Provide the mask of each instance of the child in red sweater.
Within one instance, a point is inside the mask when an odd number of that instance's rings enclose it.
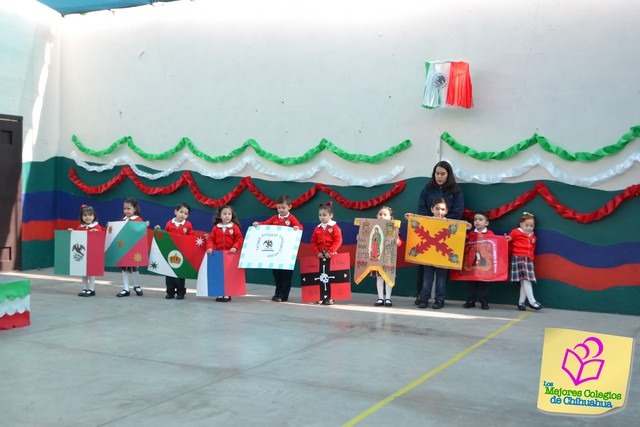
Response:
[[[528,299],[530,307],[536,310],[540,310],[544,307],[537,302],[533,294],[532,283],[536,282],[533,260],[536,246],[536,238],[534,233],[535,221],[534,215],[525,211],[521,217],[518,228],[512,230],[507,239],[510,243],[512,252],[511,263],[511,274],[510,278],[512,282],[521,282],[520,293],[518,306],[518,310],[522,311],[526,311],[525,299]]]
[[[476,300],[479,295],[482,310],[489,310],[488,297],[489,286],[488,282],[480,281],[469,281],[467,285],[468,291],[467,301],[463,305],[464,308],[471,308],[476,306]],[[484,236],[494,236],[493,232],[487,228],[489,224],[489,218],[487,213],[483,212],[476,212],[474,215],[474,229],[469,232],[467,239],[470,241],[475,241]],[[479,251],[474,254],[473,266],[481,266],[487,262]]]
[[[278,214],[263,222],[255,222],[252,224],[255,228],[260,225],[271,225],[292,227],[295,230],[302,230],[303,226],[294,215],[290,213],[292,203],[290,198],[286,195],[280,195],[276,200],[276,207]],[[275,285],[275,293],[271,301],[280,302],[287,302],[289,296],[292,282],[293,270],[272,269]]]
[[[319,216],[320,224],[314,230],[311,240],[311,246],[314,253],[318,258],[322,259],[331,258],[332,255],[336,255],[338,250],[342,244],[342,233],[340,228],[337,223],[333,220],[333,213],[332,202],[330,201],[319,206]],[[330,305],[334,304],[334,300],[324,294],[323,297],[319,302],[325,305]]]
[[[191,223],[187,219],[190,213],[190,206],[182,201],[176,207],[174,211],[175,217],[166,223],[165,231],[169,233],[184,235],[193,235],[193,228]],[[175,295],[178,300],[184,299],[186,292],[185,279],[183,278],[165,276],[166,292],[165,299],[173,299]],[[154,229],[159,230],[161,226],[157,225]]]
[[[241,249],[244,240],[240,228],[240,223],[234,210],[230,205],[225,205],[220,207],[214,221],[214,225],[209,237],[207,244],[207,254],[211,254],[215,250],[227,250],[231,253],[235,253]],[[216,302],[226,302],[231,301],[231,296],[220,296],[216,298]]]
[[[82,205],[80,213],[80,223],[74,230],[82,230],[89,232],[101,232],[102,228],[98,223],[97,215],[93,207],[88,205]],[[88,297],[95,296],[95,276],[83,276],[82,278],[83,286],[83,290],[77,295],[81,297]],[[70,227],[69,231],[73,230]]]

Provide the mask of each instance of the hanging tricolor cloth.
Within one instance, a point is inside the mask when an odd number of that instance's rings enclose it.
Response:
[[[469,64],[461,61],[426,61],[426,76],[422,106],[429,109],[440,108],[469,108],[473,107],[472,85],[469,70]]]

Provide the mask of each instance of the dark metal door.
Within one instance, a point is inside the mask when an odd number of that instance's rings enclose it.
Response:
[[[0,271],[20,270],[21,266],[21,235],[22,213],[22,193],[21,182],[22,160],[22,117],[4,115],[0,115]]]

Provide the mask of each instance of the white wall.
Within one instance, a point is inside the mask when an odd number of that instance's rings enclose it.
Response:
[[[0,114],[23,116],[23,161],[32,161],[36,140],[44,159],[52,156],[56,151],[59,141],[59,133],[58,98],[59,82],[57,78],[58,56],[58,38],[57,26],[61,20],[60,15],[33,0],[1,0],[0,5],[0,83]]]
[[[265,149],[281,156],[299,156],[325,137],[349,152],[375,154],[409,138],[415,146],[376,168],[339,161],[327,153],[321,156],[347,172],[365,178],[374,177],[400,164],[407,168],[399,178],[429,175],[433,163],[443,155],[472,174],[495,173],[515,167],[537,153],[575,176],[592,176],[610,170],[639,149],[635,141],[622,154],[594,163],[568,163],[534,148],[507,162],[485,164],[470,160],[444,146],[439,154],[439,137],[444,130],[464,144],[483,151],[500,151],[538,132],[569,151],[593,151],[613,143],[633,125],[639,124],[640,98],[637,75],[640,5],[636,0],[584,1],[533,0],[480,2],[476,0],[406,1],[326,1],[322,2],[241,0],[233,2],[184,1],[110,12],[67,16],[62,20],[59,155],[70,156],[73,133],[92,148],[103,148],[127,134],[145,151],[160,152],[173,146],[185,135],[210,155],[225,154],[254,137]],[[424,77],[424,61],[428,59],[464,60],[470,62],[476,107],[470,110],[426,110],[420,107]],[[632,169],[597,188],[618,189],[638,182],[640,168],[636,163]],[[537,168],[513,181],[550,178],[545,170]],[[324,173],[312,179],[331,184],[343,184]],[[290,172],[307,170],[308,165],[280,170]],[[207,165],[213,170],[226,170],[230,165]],[[264,177],[248,168],[242,174]],[[49,110],[53,123],[57,110]],[[53,155],[45,148],[41,157]]]

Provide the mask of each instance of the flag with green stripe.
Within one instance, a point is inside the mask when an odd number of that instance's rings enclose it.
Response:
[[[105,233],[80,230],[76,231],[56,230],[54,241],[54,274],[77,276],[104,276],[104,259]]]
[[[147,225],[145,222],[129,221],[115,221],[107,223],[107,229],[105,245],[105,266],[114,267],[140,267],[148,265],[148,252]]]
[[[159,230],[154,233],[149,256],[149,264],[148,271],[167,276],[188,279],[196,279],[198,276],[198,271],[206,250],[206,240],[203,236],[174,234]]]

